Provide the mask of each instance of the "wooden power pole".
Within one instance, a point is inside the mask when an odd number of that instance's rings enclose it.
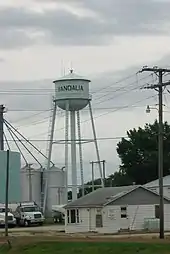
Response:
[[[157,91],[158,92],[159,104],[159,110],[158,108],[159,116],[159,122],[158,141],[158,164],[159,186],[160,204],[160,239],[164,239],[164,204],[163,185],[163,136],[164,132],[163,127],[163,88],[169,85],[170,85],[170,81],[166,82],[163,83],[163,75],[167,73],[170,73],[170,69],[154,67],[152,68],[147,67],[143,67],[143,69],[139,72],[152,72],[156,74],[158,76],[159,80],[158,84],[152,84],[145,87],[143,88],[146,89],[153,89]]]

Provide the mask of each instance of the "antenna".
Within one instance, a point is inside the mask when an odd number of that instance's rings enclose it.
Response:
[[[63,74],[65,77],[65,67],[63,63]]]
[[[64,76],[65,75],[65,71],[64,60],[62,58],[61,63],[61,76]]]
[[[65,75],[64,74],[64,65],[63,67],[64,63],[63,65],[63,58],[61,61],[61,76]]]
[[[73,65],[71,60],[70,67],[70,73],[73,73]]]

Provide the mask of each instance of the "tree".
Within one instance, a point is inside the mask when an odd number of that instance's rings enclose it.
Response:
[[[135,182],[137,184],[144,184],[147,182],[154,180],[158,178],[158,122],[156,121],[152,124],[146,124],[143,129],[141,128],[131,130],[127,132],[128,139],[123,138],[117,145],[117,152],[121,161],[120,169],[119,170],[119,174],[123,177],[127,176],[131,183]],[[164,138],[163,142],[164,150],[164,170],[163,172],[164,176],[170,174],[170,126],[166,121],[164,124]]]

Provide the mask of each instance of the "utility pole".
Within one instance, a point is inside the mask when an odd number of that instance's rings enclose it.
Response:
[[[0,105],[0,150],[4,150],[4,127],[3,129],[4,125],[4,120],[3,116],[5,107],[3,106],[5,105]]]
[[[32,198],[32,174],[31,170],[32,172],[31,166],[29,163],[28,165],[29,179],[29,201],[32,202],[33,201]]]
[[[157,84],[147,85],[149,86],[144,87],[144,89],[156,89],[154,90],[158,91],[159,105],[159,122],[158,141],[158,162],[159,182],[159,187],[160,205],[160,239],[164,239],[164,205],[163,186],[163,137],[164,133],[163,126],[163,88],[170,84],[170,80],[169,82],[164,82],[163,84],[163,75],[166,73],[170,73],[170,69],[154,67],[153,68],[143,67],[143,69],[139,72],[153,72],[157,75],[159,79],[159,83]]]
[[[8,200],[9,184],[9,151],[8,149],[6,153],[7,155],[6,170],[6,185],[5,200],[5,236],[8,236]]]
[[[103,182],[104,186],[102,187],[106,187],[105,186],[106,173],[105,170],[106,172],[105,165],[106,161],[104,160],[100,160],[102,161],[91,161],[90,163],[92,166],[92,191],[94,191],[94,164],[97,164],[102,163],[103,167]]]
[[[106,182],[106,170],[105,165],[106,161],[104,160],[102,161],[103,167],[103,174],[104,186],[105,188]]]

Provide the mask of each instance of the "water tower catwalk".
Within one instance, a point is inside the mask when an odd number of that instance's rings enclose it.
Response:
[[[82,148],[82,144],[86,142],[81,137],[80,111],[88,105],[89,109],[90,117],[92,128],[93,136],[93,140],[89,140],[94,142],[96,151],[97,159],[100,162],[99,150],[98,147],[92,110],[91,103],[91,97],[89,93],[89,86],[90,80],[81,77],[77,75],[71,70],[69,74],[53,82],[55,85],[55,90],[54,105],[52,122],[51,127],[51,132],[49,148],[49,161],[51,160],[51,156],[55,124],[57,107],[65,111],[65,137],[64,141],[65,147],[65,170],[66,174],[65,181],[66,192],[65,202],[68,203],[68,187],[70,186],[72,189],[72,200],[76,200],[77,198],[78,185],[77,182],[77,160],[76,155],[77,145],[79,148],[79,157],[81,181],[82,194],[84,195],[84,186],[83,165]],[[68,177],[69,165],[71,165],[71,178],[72,180],[71,187],[68,183]],[[101,181],[101,185],[103,186],[102,166],[99,162],[99,170]],[[71,148],[71,163],[69,163],[69,156],[68,156],[70,146]],[[77,132],[75,131],[77,126]],[[49,169],[47,164],[47,170]]]

